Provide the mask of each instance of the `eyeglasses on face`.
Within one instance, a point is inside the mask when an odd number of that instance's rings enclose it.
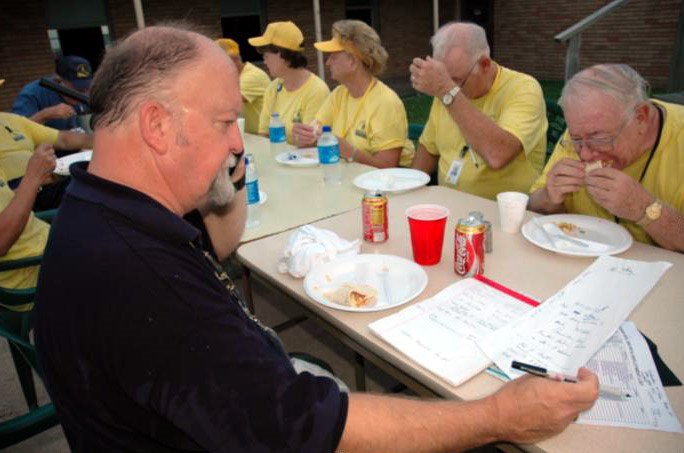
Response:
[[[572,148],[578,155],[584,146],[589,150],[595,152],[608,153],[613,151],[615,147],[615,144],[627,125],[633,118],[634,116],[630,114],[625,117],[615,133],[611,135],[600,133],[593,137],[585,139],[568,137],[564,137],[561,141],[561,145],[567,148]]]

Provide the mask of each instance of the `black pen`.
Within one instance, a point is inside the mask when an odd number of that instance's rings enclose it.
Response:
[[[533,375],[551,379],[562,382],[576,383],[578,382],[577,378],[567,376],[561,373],[550,371],[545,368],[513,360],[511,364],[511,368]],[[604,396],[614,397],[622,399],[631,397],[631,395],[618,388],[609,386],[599,385],[599,393]]]

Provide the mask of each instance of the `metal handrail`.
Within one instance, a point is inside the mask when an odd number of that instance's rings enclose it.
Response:
[[[614,0],[598,10],[584,18],[565,30],[555,36],[554,40],[558,42],[564,42],[579,34],[584,30],[600,19],[614,10],[624,5],[629,0]]]

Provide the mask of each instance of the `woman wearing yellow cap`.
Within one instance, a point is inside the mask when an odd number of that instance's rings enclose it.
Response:
[[[303,53],[303,35],[297,26],[292,22],[275,22],[268,25],[262,36],[250,38],[248,42],[262,54],[270,74],[274,79],[266,90],[259,120],[258,133],[267,137],[269,122],[273,113],[278,113],[286,128],[288,142],[293,143],[291,133],[293,124],[303,122],[309,124],[313,119],[318,109],[329,94],[329,89],[325,82],[306,69],[307,60]]]
[[[395,92],[376,77],[385,69],[387,54],[377,34],[372,28],[363,22],[355,20],[341,20],[333,24],[333,38],[328,41],[314,43],[316,48],[329,54],[326,62],[333,78],[341,84],[330,95],[317,113],[314,125],[296,125],[294,132],[296,143],[300,146],[310,146],[315,143],[320,125],[331,125],[333,133],[338,137],[341,157],[351,161],[355,161],[381,168],[395,167],[399,165],[410,166],[414,151],[413,145],[407,137],[408,125],[404,105]]]

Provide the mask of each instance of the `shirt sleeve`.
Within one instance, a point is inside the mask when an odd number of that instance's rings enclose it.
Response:
[[[159,373],[165,378],[156,381],[150,394],[150,400],[155,409],[208,451],[226,451],[227,446],[233,451],[274,451],[313,452],[334,451],[338,444],[346,421],[348,399],[332,380],[307,373],[297,374],[284,354],[274,354],[273,350],[251,326],[221,316],[203,320],[201,331],[193,331],[185,341],[176,345],[172,358]]]
[[[263,96],[270,82],[269,78],[264,78],[262,74],[254,70],[249,70],[240,77],[240,87],[242,96],[249,102],[250,102],[259,97]]]
[[[40,110],[38,99],[37,100],[36,95],[30,92],[24,88],[19,94],[12,105],[11,112],[16,114],[22,116],[29,118]]]
[[[425,147],[428,153],[435,156],[439,155],[439,151],[436,140],[437,136],[437,130],[436,126],[437,118],[439,114],[438,110],[440,106],[437,98],[433,98],[432,106],[429,113],[428,120],[419,139],[419,143]]]
[[[301,108],[302,116],[301,120],[303,124],[310,124],[316,116],[320,106],[323,104],[330,93],[330,91],[326,84],[322,80],[318,79],[316,83],[307,96],[307,98]],[[315,75],[311,77],[319,78]]]
[[[321,125],[328,125],[332,126],[334,121],[334,113],[336,109],[335,105],[337,100],[337,96],[338,90],[336,89],[327,97],[315,115],[315,119],[320,122]]]
[[[408,126],[406,112],[401,101],[397,99],[395,104],[383,112],[377,112],[380,114],[374,116],[371,126],[371,146],[374,151],[379,151],[396,148],[403,148],[407,140]]]
[[[27,118],[19,117],[22,124],[22,128],[31,135],[33,142],[36,146],[42,143],[48,143],[53,145],[57,142],[60,131],[37,123]]]
[[[535,149],[540,141],[545,140],[548,123],[542,90],[538,82],[530,77],[525,77],[515,82],[515,86],[510,88],[509,94],[503,105],[503,109],[497,120],[497,125],[516,137],[520,142],[526,155]]]
[[[274,101],[275,90],[279,79],[273,79],[266,89],[264,96],[262,109],[259,117],[258,134],[267,134],[271,115],[271,107]]]

